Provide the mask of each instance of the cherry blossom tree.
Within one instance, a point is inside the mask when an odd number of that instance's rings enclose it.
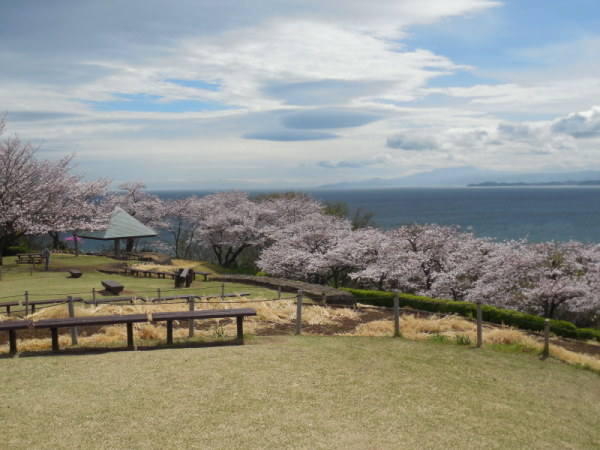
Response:
[[[365,248],[366,252],[363,263],[357,265],[362,267],[351,276],[379,289],[398,289],[404,292],[460,300],[464,299],[469,290],[481,275],[487,258],[494,245],[490,240],[476,238],[469,232],[462,232],[459,227],[446,227],[435,225],[414,225],[400,227],[364,241],[369,243]]]
[[[48,232],[53,239],[55,248],[60,233],[69,232],[74,234],[75,255],[79,254],[77,234],[81,231],[92,231],[100,229],[108,225],[111,215],[112,207],[105,201],[104,197],[108,190],[109,180],[100,179],[89,182],[74,181],[67,192],[61,197],[57,199],[53,208],[49,210],[45,221],[51,228]]]
[[[265,215],[265,219],[274,231],[290,224],[303,220],[309,215],[322,213],[323,204],[306,193],[296,192],[286,192],[284,193],[275,193],[257,196],[254,200],[261,206]]]
[[[498,249],[490,259],[485,274],[481,277],[466,297],[471,300],[482,300],[494,305],[540,315],[551,318],[561,311],[578,311],[597,312],[600,305],[597,291],[598,275],[597,249],[591,249],[584,253],[580,244],[562,244],[554,242],[530,243],[520,241],[506,243]]]
[[[263,251],[257,263],[260,268],[274,275],[304,280],[325,285],[331,279],[336,286],[340,281],[340,277],[346,268],[346,261],[338,257],[340,253],[335,251],[337,247],[351,232],[351,225],[348,220],[333,216],[318,213],[306,216],[303,220],[293,223],[283,228],[274,236],[275,242]]]
[[[204,225],[202,221],[204,206],[204,202],[196,196],[192,196],[181,199],[173,199],[163,201],[162,221],[159,224],[162,229],[166,231],[170,238],[167,244],[170,248],[176,258],[189,258],[198,242],[201,238],[200,233]]]
[[[102,180],[95,183],[81,183],[82,176],[72,173],[73,168],[71,163],[74,155],[66,156],[56,161],[38,160],[35,155],[39,149],[15,136],[0,140],[0,253],[25,234],[41,234],[58,229],[65,229],[72,226],[95,226],[93,222],[85,222],[90,218],[85,211],[91,207],[88,194],[91,189],[97,189],[99,194],[108,182]],[[0,134],[4,129],[4,118],[0,116]]]
[[[268,220],[271,216],[260,203],[251,201],[247,193],[243,192],[231,191],[233,192],[222,192],[204,197],[200,199],[200,207],[202,227],[199,236],[199,244],[208,246],[212,251],[218,263],[225,268],[231,267],[243,251],[248,248],[261,245],[265,242]]]

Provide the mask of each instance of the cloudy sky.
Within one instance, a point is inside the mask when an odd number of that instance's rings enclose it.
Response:
[[[377,177],[395,177],[442,168],[472,166],[486,170],[566,172],[600,167],[600,3],[596,0],[265,0],[248,1],[236,0],[89,0],[2,0],[0,19],[0,112],[6,112],[7,132],[40,146],[39,155],[50,160],[75,151],[78,170],[89,178],[108,177],[118,182],[142,180],[152,189],[297,188]]]

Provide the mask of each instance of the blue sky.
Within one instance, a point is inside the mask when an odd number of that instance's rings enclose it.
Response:
[[[185,0],[175,2],[119,0],[90,1],[62,0],[5,2],[0,20],[0,110],[7,113],[7,132],[41,145],[39,155],[50,160],[75,151],[78,168],[90,178],[107,177],[116,185],[124,181],[144,180],[150,189],[238,189],[299,188],[378,177],[391,178],[443,168],[471,166],[484,170],[567,172],[600,167],[600,2],[589,0],[452,0],[380,0],[368,3],[361,0],[265,0],[260,2]]]

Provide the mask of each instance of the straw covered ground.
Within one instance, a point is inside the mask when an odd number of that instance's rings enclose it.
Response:
[[[391,310],[371,307],[347,308],[334,308],[315,305],[303,305],[303,332],[315,335],[393,337],[393,323]],[[245,319],[244,329],[246,334],[262,336],[293,334],[295,329],[296,305],[290,299],[278,301],[239,297],[234,299],[203,301],[196,304],[196,309],[225,309],[248,306],[257,310],[257,316]],[[400,326],[403,337],[415,341],[432,340],[444,343],[472,346],[476,341],[476,326],[474,322],[457,316],[421,316],[414,314],[402,314]],[[543,347],[539,336],[530,335],[520,330],[486,325],[484,329],[484,341],[486,346],[504,350],[540,354]],[[127,314],[187,310],[189,305],[183,301],[171,303],[147,303],[140,300],[131,304],[105,304],[94,307],[75,306],[75,316]],[[584,344],[579,344],[578,351],[568,350],[568,343],[554,338],[555,344],[551,344],[550,353],[556,359],[589,368],[600,372],[600,345],[588,344],[581,348]],[[121,325],[101,327],[87,327],[80,330],[79,345],[83,347],[121,347],[126,340],[126,328]],[[207,341],[228,339],[236,335],[235,319],[212,319],[195,321],[195,340]],[[141,347],[153,345],[166,339],[166,325],[162,322],[134,324],[134,334],[136,345]],[[51,349],[51,342],[47,331],[26,330],[19,332],[18,349],[23,352]],[[31,320],[68,317],[67,306],[63,304],[47,308],[28,316]],[[188,322],[175,323],[174,338],[184,340],[188,338]],[[70,336],[66,328],[59,337],[61,347],[69,347]],[[2,336],[0,342],[0,352],[8,352],[6,336]],[[10,318],[0,315],[0,321]]]

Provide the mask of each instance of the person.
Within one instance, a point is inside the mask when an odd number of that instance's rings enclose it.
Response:
[[[45,270],[47,271],[49,266],[50,256],[50,251],[47,246],[42,252],[42,255],[45,261]]]

